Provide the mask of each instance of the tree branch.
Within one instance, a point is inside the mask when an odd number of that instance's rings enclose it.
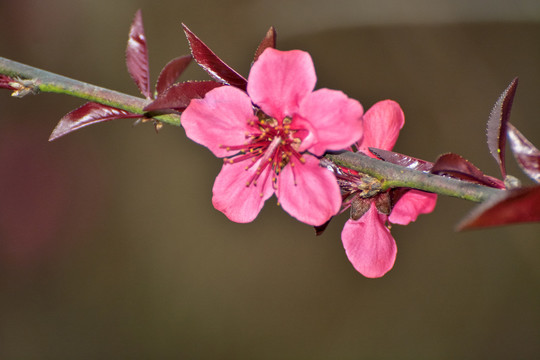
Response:
[[[500,194],[503,190],[493,188],[477,184],[438,175],[427,173],[375,159],[361,153],[345,152],[340,154],[326,155],[326,158],[337,164],[374,177],[382,181],[382,189],[385,190],[392,188],[401,187],[411,188],[430,192],[476,202],[482,202],[496,195]]]
[[[459,198],[476,202],[482,202],[495,195],[500,194],[502,190],[419,171],[371,158],[361,153],[343,152],[345,153],[326,155],[326,158],[339,165],[367,174],[378,179],[382,182],[383,190],[399,187],[411,188]],[[138,114],[144,114],[143,108],[153,100],[136,97],[82,82],[0,57],[0,73],[9,76],[24,85],[28,93],[45,92],[64,94],[103,104]],[[154,118],[162,122],[178,126],[180,125],[180,116],[169,114],[153,116]]]
[[[136,97],[100,87],[86,83],[56,74],[0,57],[0,73],[11,77],[15,79],[24,79],[24,85],[28,87],[29,92],[44,92],[64,94],[99,103],[121,109],[138,114],[144,114],[143,108],[153,100]],[[171,114],[154,116],[154,118],[162,122],[178,126],[180,125],[180,116]]]

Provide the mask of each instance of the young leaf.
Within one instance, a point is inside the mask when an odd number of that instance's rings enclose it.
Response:
[[[370,147],[369,150],[376,156],[380,159],[384,161],[419,171],[428,172],[432,169],[433,163],[423,160],[412,157],[398,153],[386,150]]]
[[[499,165],[503,178],[506,177],[505,158],[506,130],[514,97],[518,83],[518,79],[516,76],[500,96],[492,109],[487,124],[487,142],[490,152]]]
[[[447,176],[496,188],[504,188],[504,183],[497,179],[485,175],[483,172],[470,162],[459,155],[452,153],[440,155],[430,172],[434,174]]]
[[[492,200],[487,201],[478,206],[459,223],[456,228],[458,231],[462,230],[512,224],[528,222],[536,222],[540,221],[540,185],[532,187],[515,189],[504,191],[501,195]]]
[[[164,93],[159,95],[157,99],[144,108],[145,111],[174,110],[183,112],[193,98],[203,98],[207,92],[219,86],[223,86],[221,83],[213,81],[195,81],[191,82],[186,82],[175,84],[168,88]]]
[[[193,57],[198,64],[211,76],[222,83],[233,86],[245,91],[247,87],[247,80],[230,67],[218,57],[215,53],[210,50],[206,44],[205,44],[183,24],[182,25],[190,46]]]
[[[276,46],[276,36],[277,36],[275,28],[272,25],[270,28],[256,50],[254,58],[254,63],[258,58],[262,53],[263,53],[266,48],[275,48]]]
[[[167,63],[161,71],[156,84],[156,91],[158,95],[161,94],[176,81],[185,70],[191,61],[193,57],[190,55],[186,55],[174,59]]]
[[[143,26],[141,9],[139,9],[136,14],[130,29],[128,42],[126,50],[126,64],[130,75],[142,93],[147,98],[151,98],[150,84],[149,79],[149,65],[146,39]]]
[[[16,90],[16,88],[11,84],[15,81],[13,79],[5,75],[0,74],[0,88],[4,88],[10,90]]]
[[[104,105],[92,102],[89,102],[64,116],[59,122],[53,131],[50,136],[49,141],[53,141],[62,136],[89,125],[112,120],[124,118],[138,118],[142,115],[131,113],[127,111]]]
[[[540,151],[517,130],[512,124],[508,123],[508,127],[507,132],[513,154],[522,170],[533,180],[540,183]]]

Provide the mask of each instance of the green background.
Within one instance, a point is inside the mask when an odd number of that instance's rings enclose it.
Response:
[[[540,227],[531,224],[456,234],[452,228],[474,205],[457,199],[440,198],[435,212],[406,227],[392,227],[399,249],[395,268],[382,279],[367,279],[355,272],[346,257],[339,237],[346,214],[334,220],[324,235],[316,238],[312,228],[295,221],[269,200],[258,219],[250,224],[233,224],[211,206],[211,186],[221,164],[208,150],[186,139],[183,129],[166,126],[157,136],[150,124],[133,127],[128,119],[86,128],[49,144],[46,140],[59,119],[84,101],[48,93],[14,100],[5,90],[0,95],[0,359],[505,359],[540,358]],[[166,61],[189,51],[179,23],[184,22],[229,64],[247,77],[254,50],[270,25],[277,26],[279,50],[302,49],[312,53],[318,76],[318,86],[342,90],[368,108],[375,102],[389,98],[401,103],[407,120],[394,150],[431,161],[444,152],[458,152],[489,174],[498,177],[498,170],[485,145],[485,125],[493,103],[515,75],[521,78],[510,120],[534,143],[540,146],[539,102],[540,88],[540,6],[533,1],[295,1],[111,1],[1,1],[0,56],[130,94],[139,93],[125,70],[124,53],[129,26],[136,10],[142,8],[149,48],[153,82]],[[183,79],[208,79],[205,73],[192,64]],[[530,185],[509,154],[509,172]]]

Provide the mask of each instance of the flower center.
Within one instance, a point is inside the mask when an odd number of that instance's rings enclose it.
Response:
[[[334,172],[343,195],[346,197],[356,196],[367,199],[374,197],[382,191],[382,185],[381,181],[373,177],[363,173],[360,173],[350,169],[336,166],[332,164],[330,170]],[[330,166],[326,162],[327,167]]]
[[[230,146],[220,145],[227,150],[236,152],[232,156],[228,157],[224,161],[231,164],[250,159],[252,160],[251,164],[246,167],[246,171],[258,163],[256,172],[252,178],[247,182],[246,186],[254,184],[266,168],[271,167],[275,175],[271,178],[275,185],[278,176],[284,167],[289,164],[294,167],[294,158],[302,163],[306,162],[298,150],[303,139],[295,135],[300,129],[295,129],[291,127],[292,123],[291,119],[287,117],[280,122],[259,112],[258,119],[248,123],[252,127],[252,131],[246,133],[246,143],[242,145]]]

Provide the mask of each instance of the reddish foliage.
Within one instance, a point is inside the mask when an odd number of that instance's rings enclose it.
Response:
[[[508,136],[512,151],[519,165],[528,176],[536,182],[540,182],[540,151],[517,130],[510,122],[508,125]]]
[[[459,155],[452,153],[440,155],[430,172],[439,175],[447,176],[470,182],[477,183],[486,186],[497,188],[504,188],[504,183],[497,179],[486,175],[479,169],[469,161]]]
[[[462,230],[480,228],[520,223],[531,222],[536,222],[540,221],[540,185],[536,186],[504,191],[499,197],[483,203],[477,207],[457,225],[457,230]]]
[[[185,70],[191,61],[193,57],[190,55],[185,55],[174,59],[167,63],[161,71],[156,84],[156,90],[157,94],[161,94],[167,90],[171,86],[172,86]]]
[[[503,178],[506,177],[505,158],[506,132],[508,122],[514,97],[518,83],[518,78],[514,78],[509,85],[499,97],[491,111],[487,125],[487,141],[490,152],[500,166],[501,173]]]
[[[139,114],[134,114],[127,111],[104,105],[96,103],[90,102],[69,113],[62,118],[57,125],[50,136],[49,141],[53,141],[62,136],[86,126],[98,123],[123,118],[138,118],[142,116]]]
[[[257,60],[259,56],[263,53],[266,48],[276,48],[276,36],[277,36],[275,28],[272,26],[267,32],[265,36],[259,45],[255,53],[254,60],[255,61]]]
[[[147,45],[143,27],[141,10],[138,10],[131,26],[126,51],[126,62],[129,73],[137,85],[143,95],[147,98],[151,98],[149,76],[149,66]]]
[[[196,62],[211,76],[218,81],[238,88],[245,91],[247,86],[247,80],[224,62],[204,43],[186,26],[182,24],[185,33],[191,49],[192,55]]]
[[[433,163],[423,160],[415,158],[410,156],[387,150],[370,147],[369,150],[380,159],[385,161],[391,163],[405,167],[411,169],[421,171],[428,172],[433,168]]]
[[[192,99],[199,98],[203,98],[207,92],[217,87],[223,86],[222,84],[214,81],[196,81],[192,82],[185,82],[174,85],[170,87],[162,94],[160,94],[156,100],[144,108],[145,111],[171,110],[182,111],[187,107]]]

